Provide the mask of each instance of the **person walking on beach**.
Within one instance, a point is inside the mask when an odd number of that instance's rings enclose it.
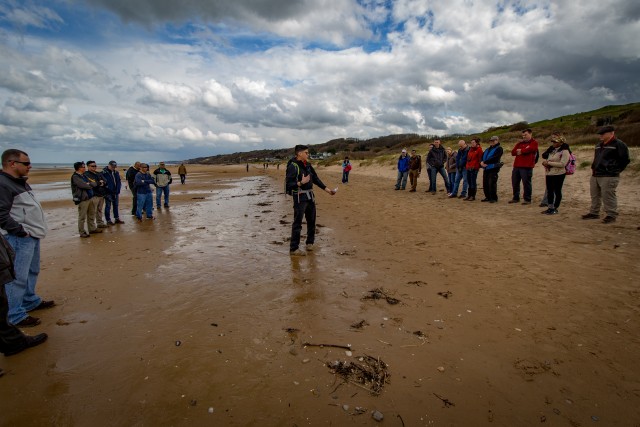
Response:
[[[132,165],[130,166],[126,172],[125,177],[127,181],[129,189],[132,194],[132,206],[131,215],[136,216],[137,214],[137,196],[135,184],[135,178],[140,169],[141,162],[137,161]]]
[[[456,198],[459,187],[461,181],[463,182],[462,191],[459,198],[466,198],[468,185],[467,176],[466,165],[467,161],[467,157],[469,150],[469,146],[467,145],[465,140],[459,140],[458,144],[459,148],[457,152],[456,159],[456,167],[457,171],[456,176],[455,185],[452,185],[451,192],[448,196],[450,198]]]
[[[426,162],[428,164],[430,176],[430,185],[429,192],[434,195],[436,194],[436,189],[437,175],[440,174],[443,178],[447,195],[450,191],[449,181],[445,166],[447,159],[446,150],[442,147],[440,139],[436,139],[433,144],[433,148],[428,153]]]
[[[571,151],[568,145],[565,141],[564,137],[558,136],[552,136],[551,140],[552,145],[544,152],[542,164],[545,170],[545,180],[548,205],[548,209],[541,213],[551,215],[558,213],[558,208],[562,199],[562,189],[566,174],[566,166],[570,160]]]
[[[183,164],[185,163],[181,163],[178,169],[178,173],[180,177],[181,183],[183,185],[185,184],[186,180],[187,170],[185,165]]]
[[[330,189],[322,182],[309,162],[309,153],[308,146],[302,145],[296,145],[294,149],[295,153],[295,158],[291,159],[287,167],[286,174],[286,192],[293,196],[294,219],[292,225],[292,230],[290,242],[290,255],[295,256],[303,256],[307,254],[301,251],[299,247],[301,236],[302,224],[303,216],[307,220],[306,252],[314,250],[316,219],[316,211],[315,196],[313,192],[313,186],[314,184],[331,195],[335,195],[335,190]]]
[[[8,322],[7,315],[8,317],[9,305],[5,289],[5,285],[16,279],[14,261],[15,253],[12,247],[0,232],[0,352],[6,356],[10,356],[19,353],[28,348],[36,346],[45,342],[48,337],[46,333],[41,333],[34,336],[29,336],[22,333],[20,329]],[[0,368],[0,377],[3,371]]]
[[[171,172],[165,168],[165,162],[160,162],[158,167],[153,173],[155,182],[156,190],[156,205],[157,209],[161,208],[162,195],[164,194],[164,207],[169,209],[169,201],[170,187],[169,187],[172,182]]]
[[[411,187],[410,192],[416,192],[417,184],[417,180],[421,173],[421,156],[417,154],[415,149],[411,151],[411,155],[409,161],[409,178]]]
[[[20,150],[10,149],[4,151],[1,157],[2,169],[0,173],[0,233],[3,234],[15,253],[14,268],[16,278],[4,285],[8,302],[8,321],[12,324],[19,327],[31,327],[40,324],[40,319],[28,315],[31,311],[50,308],[56,305],[53,300],[46,301],[36,294],[36,288],[40,267],[40,241],[46,236],[48,229],[42,207],[35,197],[27,181],[31,163],[28,154]]]
[[[483,153],[480,165],[483,169],[483,190],[485,197],[481,202],[497,203],[498,199],[497,186],[499,172],[502,165],[501,158],[503,154],[503,150],[500,145],[498,136],[492,136],[489,143],[490,147]]]
[[[106,193],[105,196],[105,217],[108,225],[120,224],[124,224],[124,221],[120,220],[119,215],[119,196],[121,189],[121,178],[117,168],[117,162],[113,160],[108,163],[103,170],[102,174],[105,180]],[[114,221],[111,221],[111,210],[113,213]]]
[[[349,172],[351,171],[352,167],[348,157],[345,157],[342,166],[343,173],[342,178],[342,183],[344,184],[348,183]]]
[[[475,197],[477,192],[477,178],[483,153],[483,151],[480,145],[480,138],[473,138],[471,141],[471,145],[467,157],[466,169],[468,182],[468,196],[463,200],[468,201],[475,201]]]
[[[83,162],[76,162],[74,165],[74,172],[71,178],[71,188],[73,200],[78,209],[78,231],[81,238],[89,238],[90,234],[103,233],[102,229],[97,228],[95,218],[95,211],[92,207],[92,200],[94,196],[94,189],[98,184],[95,182],[91,182],[85,174],[87,165]]]
[[[622,141],[615,137],[615,128],[612,126],[604,126],[597,131],[601,142],[595,146],[594,159],[591,166],[592,172],[590,183],[591,207],[589,212],[581,217],[584,219],[598,219],[601,206],[603,203],[606,216],[602,222],[605,223],[612,223],[616,221],[618,215],[616,190],[619,183],[620,175],[625,169],[630,162],[629,151],[627,145]]]
[[[155,185],[155,181],[149,172],[149,165],[145,163],[140,163],[140,170],[136,175],[134,185],[136,190],[137,200],[137,207],[136,216],[138,221],[142,221],[142,212],[145,212],[147,219],[153,220],[153,192],[150,185]]]
[[[97,169],[97,163],[92,160],[86,161],[87,169],[84,174],[89,180],[92,183],[96,183],[96,185],[93,189],[93,196],[89,208],[92,212],[92,216],[94,219],[94,224],[92,224],[92,228],[107,228],[108,226],[103,219],[104,215],[104,210],[106,190],[105,181],[101,173]]]
[[[401,154],[398,159],[397,169],[398,169],[397,181],[395,186],[395,190],[405,190],[408,176],[409,166],[409,158],[407,155],[407,150],[403,148]]]
[[[524,192],[522,205],[527,205],[531,204],[532,196],[532,184],[533,170],[535,166],[538,149],[538,142],[532,137],[532,129],[528,128],[522,131],[522,140],[516,144],[512,150],[511,154],[515,157],[512,172],[512,184],[513,196],[509,203],[520,203],[520,183],[522,182]]]

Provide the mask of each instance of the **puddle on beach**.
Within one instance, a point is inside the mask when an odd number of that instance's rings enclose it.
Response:
[[[90,346],[90,353],[65,354],[58,360],[48,360],[49,374],[56,378],[45,390],[39,414],[56,425],[89,425],[108,418],[108,425],[235,425],[271,424],[276,420],[302,420],[315,413],[318,421],[344,416],[332,408],[330,417],[325,413],[330,391],[337,385],[324,363],[344,356],[344,350],[318,347],[304,348],[303,342],[348,344],[355,333],[348,329],[363,309],[358,298],[344,298],[346,280],[367,278],[364,270],[352,265],[333,245],[333,229],[319,226],[316,241],[317,249],[307,257],[292,258],[287,254],[292,216],[291,199],[276,191],[279,183],[266,176],[233,181],[198,203],[178,205],[157,214],[163,220],[149,225],[160,231],[159,224],[166,228],[167,239],[174,239],[169,248],[159,254],[166,261],[142,281],[136,279],[131,285],[136,290],[131,299],[109,309],[108,315],[95,321],[88,312],[73,314],[63,332],[71,347]],[[86,337],[86,327],[92,328],[93,338]]]

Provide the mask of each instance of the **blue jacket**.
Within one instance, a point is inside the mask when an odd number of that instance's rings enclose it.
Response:
[[[108,194],[114,195],[115,194],[119,194],[121,190],[121,178],[119,173],[117,170],[111,171],[108,166],[103,169],[102,174],[105,180],[105,184],[106,188]]]
[[[498,168],[498,169],[502,166],[500,160],[503,153],[503,149],[498,142],[495,146],[487,148],[484,152],[482,157],[482,161],[488,165],[485,168],[486,171],[491,169]]]
[[[466,170],[466,166],[468,153],[470,148],[468,145],[467,147],[458,149],[456,160],[456,166],[458,171],[462,171]]]
[[[136,189],[136,194],[147,194],[152,193],[151,184],[155,185],[155,181],[153,177],[148,173],[138,172],[135,178],[134,184]]]
[[[397,169],[401,172],[408,172],[409,170],[409,161],[410,157],[408,155],[403,157],[401,155],[398,160],[398,162]]]

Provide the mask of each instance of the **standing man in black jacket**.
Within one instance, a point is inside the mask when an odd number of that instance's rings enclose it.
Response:
[[[590,212],[582,216],[583,219],[598,219],[601,206],[603,203],[606,216],[602,222],[605,223],[611,223],[616,221],[618,215],[616,190],[619,182],[619,175],[626,167],[630,163],[629,152],[628,148],[625,143],[615,137],[615,128],[612,126],[604,126],[598,130],[600,142],[595,148],[594,160],[591,166],[592,174],[590,181],[591,207]]]
[[[294,220],[292,224],[292,232],[290,242],[290,255],[295,256],[303,256],[307,253],[300,251],[299,246],[301,237],[302,221],[303,217],[307,219],[307,227],[306,248],[307,252],[312,251],[315,239],[316,213],[315,197],[313,191],[313,184],[315,184],[323,190],[334,196],[335,191],[328,188],[320,179],[313,168],[308,162],[309,154],[308,147],[304,145],[296,145],[294,150],[296,157],[289,162],[286,173],[286,193],[293,195],[294,207]]]
[[[430,176],[430,185],[429,192],[432,194],[436,194],[436,188],[437,174],[439,173],[443,178],[447,194],[450,194],[450,185],[445,167],[447,160],[447,154],[445,149],[441,144],[441,140],[437,139],[434,142],[434,147],[428,152],[426,161]]]
[[[137,193],[135,185],[135,177],[140,169],[140,162],[136,161],[126,172],[125,177],[127,181],[129,189],[132,194],[132,206],[131,215],[136,216],[137,208]]]

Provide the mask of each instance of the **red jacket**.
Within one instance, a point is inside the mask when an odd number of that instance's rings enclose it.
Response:
[[[535,166],[535,160],[536,154],[538,150],[538,142],[533,138],[528,141],[521,141],[515,145],[511,153],[515,158],[513,167],[529,168],[533,169]],[[521,151],[521,155],[517,155],[516,152],[519,148]]]
[[[466,170],[478,170],[480,167],[480,163],[482,158],[483,152],[482,148],[479,146],[474,147],[470,147],[467,157]]]

